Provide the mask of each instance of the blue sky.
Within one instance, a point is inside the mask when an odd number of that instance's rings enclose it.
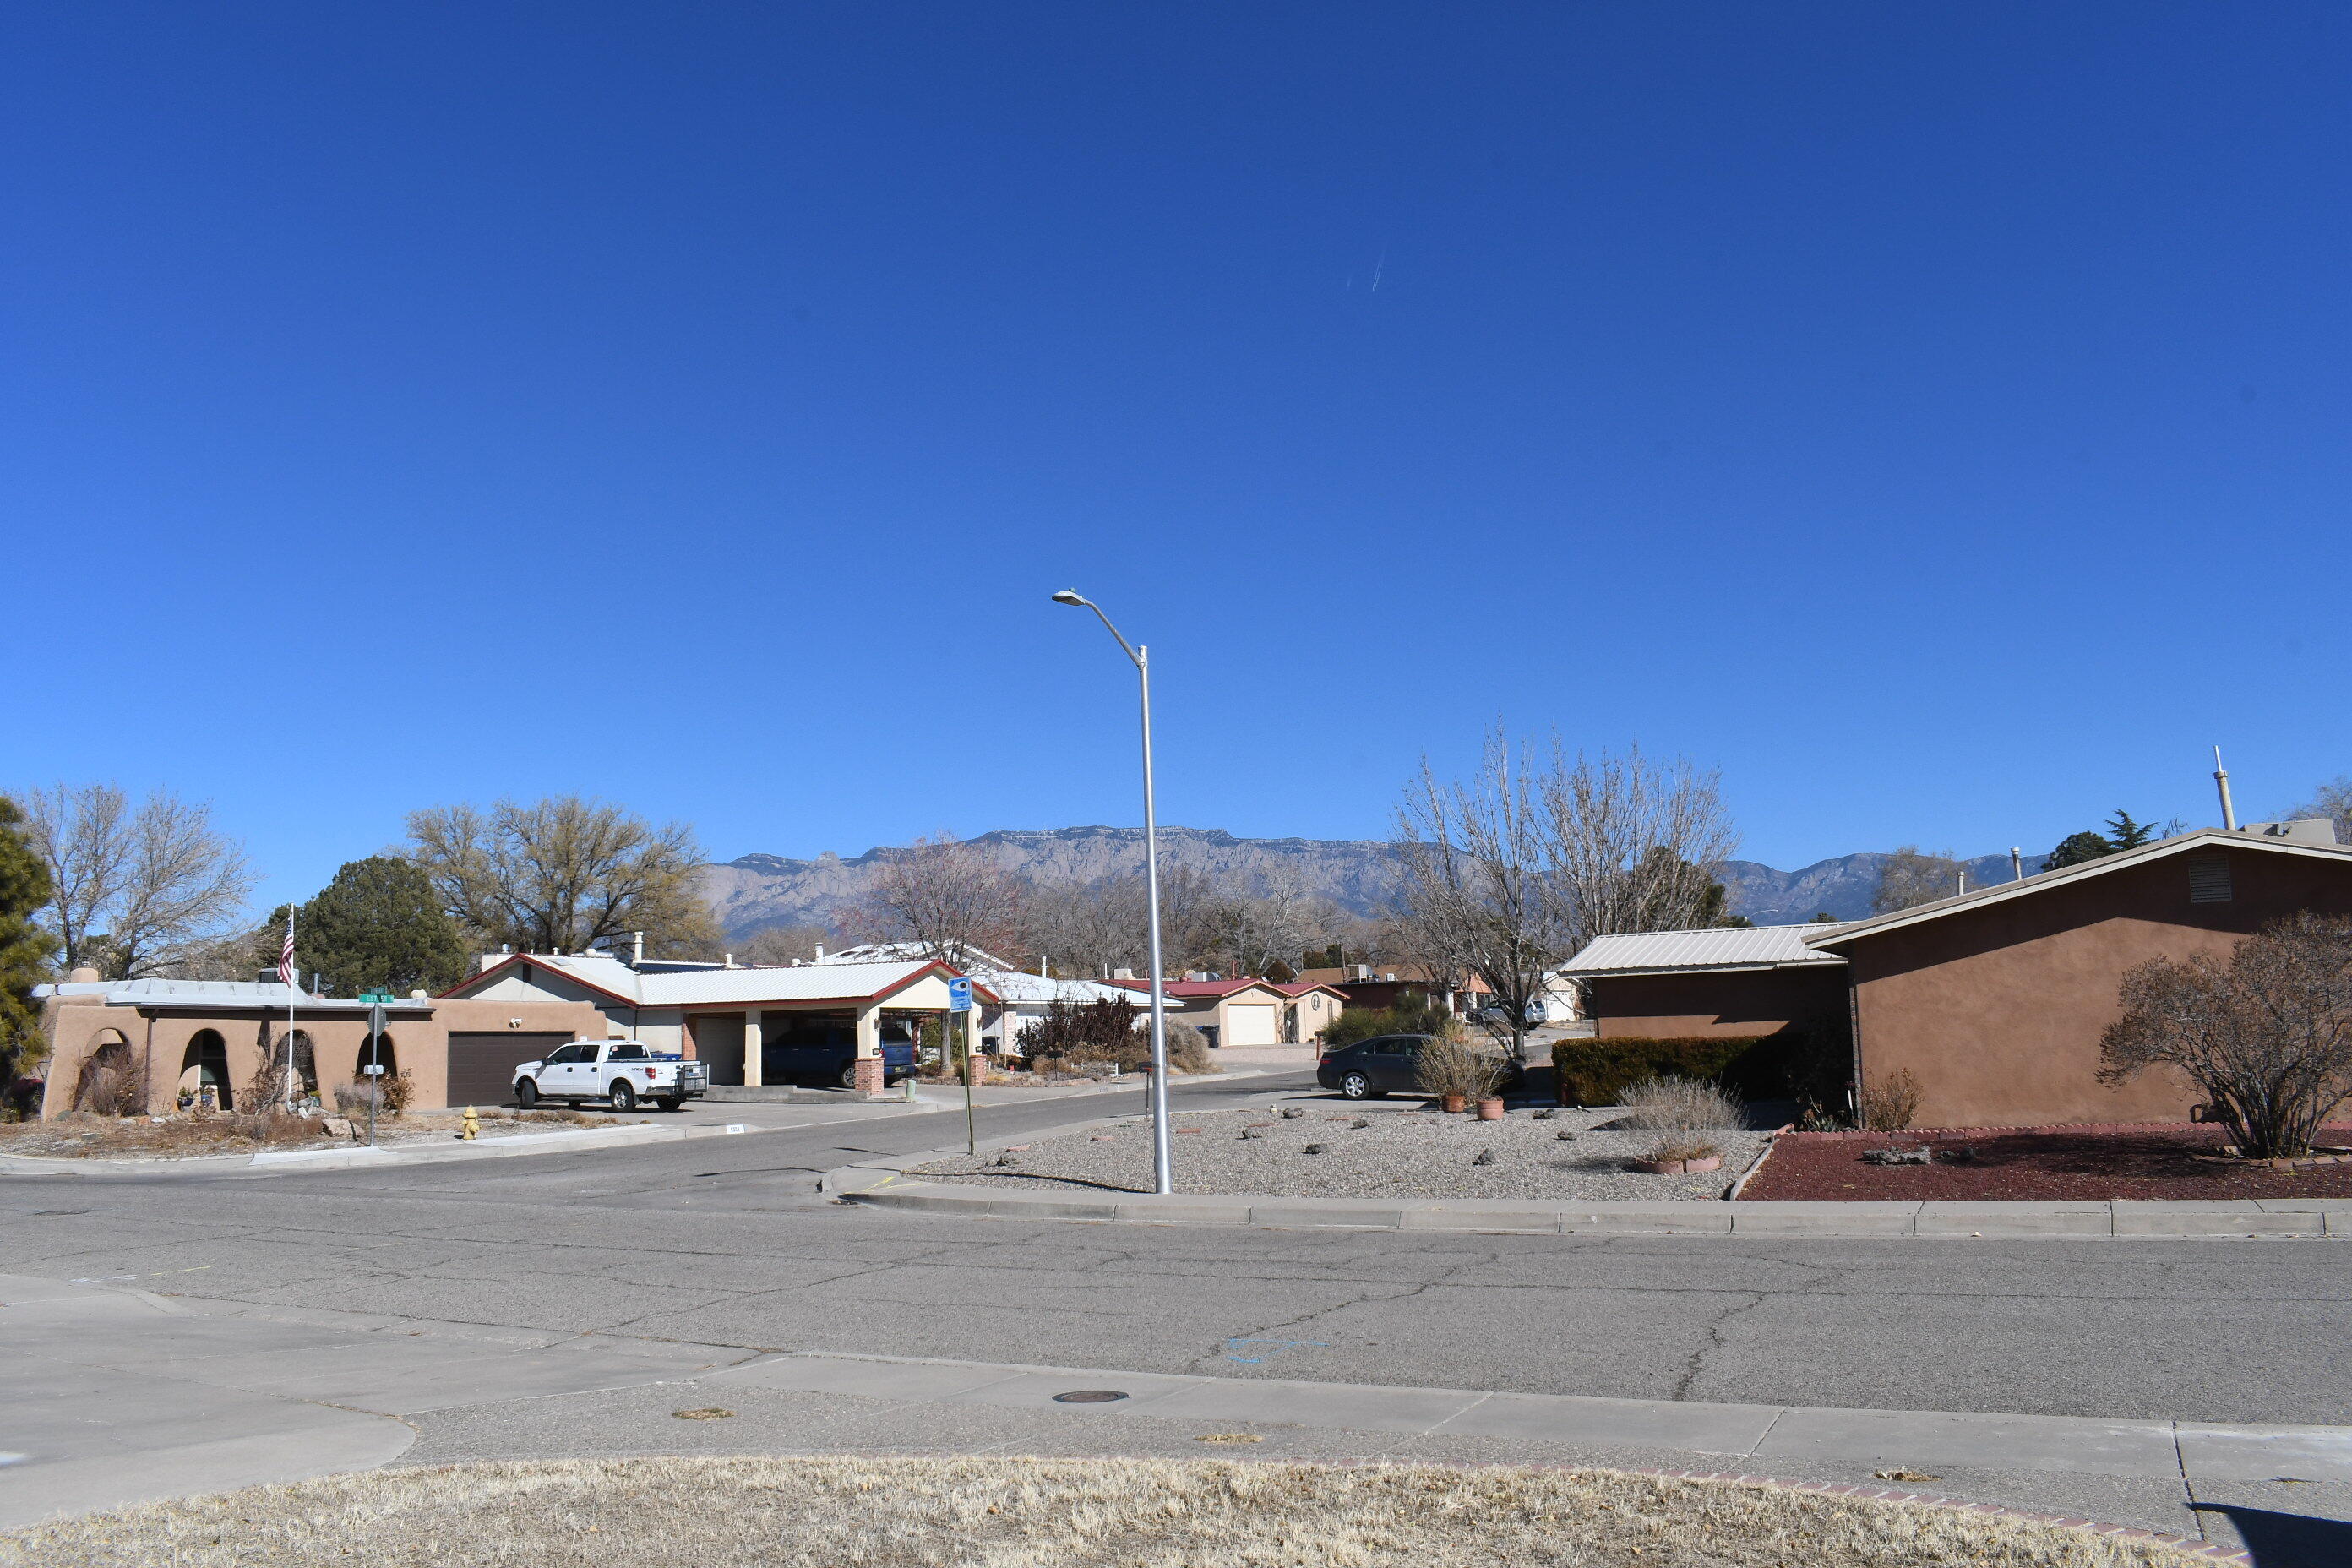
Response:
[[[20,10],[4,66],[12,236],[0,254],[0,509],[12,540],[16,719],[0,731],[0,781],[109,778],[213,800],[287,897],[390,841],[415,805],[581,790],[695,824],[713,854],[854,852],[924,832],[1136,820],[1130,676],[1097,626],[1045,596],[1076,584],[1155,649],[1166,819],[1252,835],[1379,836],[1420,756],[1458,768],[1491,721],[1719,765],[1752,857],[1783,866],[1894,843],[2039,850],[2115,809],[2209,820],[2212,742],[2256,811],[2350,767],[2345,712],[2352,13],[2339,5],[86,5]]]

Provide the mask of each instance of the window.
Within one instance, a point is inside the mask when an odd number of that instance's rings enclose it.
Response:
[[[607,1059],[644,1059],[647,1054],[641,1043],[634,1041],[613,1043],[607,1053]]]
[[[584,1058],[585,1049],[582,1045],[574,1043],[558,1047],[544,1059],[545,1066],[555,1066],[577,1063]]]
[[[2189,857],[2189,883],[2190,901],[2196,903],[2214,903],[2233,901],[2233,889],[2231,864],[2224,853],[2210,853]]]

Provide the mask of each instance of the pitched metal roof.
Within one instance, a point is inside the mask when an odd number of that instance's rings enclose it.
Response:
[[[1763,969],[1843,963],[1843,958],[1807,946],[1808,934],[1840,929],[1825,924],[1723,928],[1629,933],[1598,937],[1554,973],[1579,978],[1656,972]]]
[[[889,994],[930,971],[954,972],[926,961],[763,966],[642,973],[619,961],[599,954],[520,954],[462,983],[446,994],[457,994],[521,963],[563,976],[637,1007],[692,1006],[841,1000],[867,1000]],[[975,991],[991,1000],[998,999],[984,981],[975,981]]]
[[[2034,895],[2058,886],[2081,881],[2195,849],[2226,847],[2352,862],[2352,846],[2327,845],[2248,829],[2205,828],[2029,877],[1840,926],[1817,928],[1821,934],[1806,939],[1814,948],[1835,948],[1849,940],[1861,940],[1982,905]]]

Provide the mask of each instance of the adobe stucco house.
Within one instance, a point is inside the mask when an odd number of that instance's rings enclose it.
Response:
[[[2200,1097],[2185,1079],[2168,1071],[2148,1072],[2113,1089],[2098,1082],[2100,1033],[2121,1014],[2116,990],[2126,970],[2152,958],[2228,957],[2241,938],[2293,913],[2352,914],[2352,847],[2334,845],[2332,825],[2323,822],[2201,830],[2010,883],[1822,931],[1807,945],[1845,962],[1861,1083],[1877,1087],[1907,1071],[1922,1090],[1916,1125],[1951,1127],[2188,1120]]]
[[[2127,969],[2154,958],[2228,957],[2240,939],[2297,911],[2352,915],[2352,847],[2334,844],[2332,824],[2314,822],[2201,830],[1957,897],[1845,924],[1653,933],[1596,940],[1570,966],[1590,989],[1600,1037],[1768,1035],[1842,1005],[1851,1025],[1856,1082],[1878,1089],[1906,1073],[1919,1089],[1919,1128],[2189,1121],[2200,1097],[2183,1077],[2154,1070],[2114,1088],[2099,1082],[2101,1033],[2121,1015],[2117,990]]]
[[[970,1032],[980,1012],[949,1013],[949,983],[958,972],[937,962],[837,963],[750,967],[653,961],[635,965],[600,952],[584,954],[511,954],[445,993],[446,998],[490,1002],[568,1002],[590,1005],[613,1021],[617,1029],[653,1047],[706,1062],[714,1086],[760,1086],[765,1038],[802,1025],[841,1024],[855,1030],[857,1087],[873,1092],[884,1087],[880,1048],[885,1031],[910,1031],[926,1019],[959,1019]],[[977,981],[972,994],[984,1005],[1000,1001]]]
[[[298,1065],[307,1086],[331,1100],[335,1088],[357,1081],[369,1047],[370,1004],[310,995],[283,984],[152,979],[109,982],[83,978],[37,988],[49,1049],[41,1114],[52,1118],[75,1108],[75,1095],[91,1058],[144,1073],[150,1115],[176,1110],[181,1093],[210,1089],[215,1103],[230,1110],[260,1068],[265,1030],[275,1058],[286,1049],[290,1000]],[[504,1102],[509,1087],[496,1064],[528,1059],[555,1044],[608,1034],[607,1020],[592,1003],[572,999],[474,1001],[415,996],[385,1004],[386,1026],[373,1059],[411,1079],[413,1102],[419,1109]]]

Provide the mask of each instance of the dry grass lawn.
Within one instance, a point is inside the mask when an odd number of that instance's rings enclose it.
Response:
[[[137,1508],[0,1535],[5,1568],[224,1568],[231,1563],[288,1568],[1325,1568],[1328,1565],[1575,1565],[1579,1568],[2115,1568],[2189,1562],[2168,1547],[1931,1507],[1832,1498],[1761,1486],[1678,1480],[1609,1472],[1253,1463],[995,1458],[742,1458],[504,1463],[383,1470]]]
[[[260,1151],[349,1147],[355,1140],[329,1136],[322,1117],[215,1113],[200,1116],[183,1112],[158,1120],[142,1117],[119,1118],[76,1112],[46,1121],[0,1124],[0,1153],[52,1158],[189,1158]],[[483,1136],[559,1130],[568,1125],[625,1125],[618,1118],[588,1115],[564,1109],[522,1112],[486,1108],[478,1114]],[[377,1127],[379,1143],[394,1144],[453,1139],[462,1126],[462,1113],[429,1112],[383,1118]],[[365,1119],[354,1119],[355,1136]]]

